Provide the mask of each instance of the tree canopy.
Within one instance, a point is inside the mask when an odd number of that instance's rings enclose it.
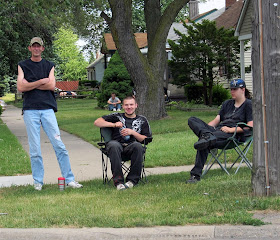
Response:
[[[180,11],[190,0],[174,0],[168,4],[164,11],[162,11],[161,0],[144,0],[144,12],[147,31],[148,47],[148,52],[146,57],[141,53],[134,37],[134,31],[132,23],[132,0],[108,0],[112,15],[107,14],[103,11],[101,15],[107,22],[111,31],[114,41],[121,57],[133,81],[137,96],[138,106],[139,113],[145,115],[149,120],[158,119],[166,116],[163,87],[164,85],[164,74],[167,62],[166,53],[166,39],[171,26]]]
[[[59,57],[55,60],[58,64],[58,68],[56,69],[60,78],[64,80],[86,80],[86,68],[88,64],[85,60],[78,47],[76,44],[78,40],[78,35],[73,33],[72,29],[68,29],[61,27],[58,32],[54,35],[55,39],[53,42],[54,52]]]
[[[188,25],[184,23],[184,27],[188,30],[186,35],[176,30],[175,31],[179,38],[175,41],[169,40],[172,52],[172,60],[169,62],[174,80],[173,83],[180,86],[184,86],[186,84],[193,84],[197,82],[202,82],[204,90],[203,91],[205,105],[212,105],[212,89],[214,80],[220,77],[221,75],[229,80],[231,80],[233,76],[239,76],[239,69],[238,54],[240,51],[238,38],[234,36],[234,30],[221,28],[217,28],[214,21],[204,20],[200,23],[192,22],[192,25]]]

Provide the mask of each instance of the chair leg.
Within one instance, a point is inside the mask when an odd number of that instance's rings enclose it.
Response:
[[[223,151],[221,151],[218,155],[217,157],[216,154],[212,152],[212,150],[210,152],[211,154],[211,158],[208,163],[204,171],[203,172],[201,177],[203,177],[211,168],[214,164],[216,161],[222,169],[223,170],[229,175],[230,175],[226,168],[223,166],[219,160],[219,157],[222,155]],[[214,162],[213,160],[214,158]],[[226,164],[225,165],[226,167]]]
[[[234,142],[235,146],[234,148],[236,152],[237,152],[239,156],[237,158],[231,166],[230,169],[235,165],[237,161],[241,158],[241,160],[238,166],[236,172],[235,170],[235,175],[239,170],[240,168],[242,163],[245,162],[245,163],[250,170],[252,170],[252,166],[250,162],[246,156],[249,149],[252,143],[252,141],[250,141],[245,147],[243,150],[241,150],[237,143]]]

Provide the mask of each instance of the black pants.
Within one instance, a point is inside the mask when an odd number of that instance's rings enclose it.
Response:
[[[217,139],[216,144],[210,147],[213,148],[223,148],[226,144],[226,140],[234,134],[230,133],[225,133],[218,129],[213,128],[215,127],[210,126],[206,123],[200,119],[195,117],[191,117],[190,119],[189,117],[188,124],[189,126],[196,135],[200,138],[202,134],[206,133],[210,133],[214,135]],[[202,150],[198,150],[196,156],[195,165],[191,171],[191,175],[194,175],[201,176],[202,172],[210,150],[209,148]]]
[[[111,164],[111,169],[113,176],[113,180],[116,187],[119,184],[124,183],[124,176],[122,170],[121,164],[123,157],[124,157],[131,160],[131,168],[126,178],[126,181],[132,181],[136,185],[139,181],[141,176],[142,168],[143,157],[144,153],[144,149],[140,142],[134,142],[126,146],[124,146],[120,143],[118,141],[112,140],[112,141],[108,142],[106,147],[107,149]]]

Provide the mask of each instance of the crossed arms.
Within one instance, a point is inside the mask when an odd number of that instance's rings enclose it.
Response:
[[[54,66],[51,70],[49,74],[48,78],[46,78],[40,79],[34,82],[28,82],[24,77],[24,73],[21,67],[19,65],[18,67],[17,88],[19,92],[25,92],[30,91],[34,89],[45,90],[49,90],[54,91],[56,82],[55,80],[54,71]]]

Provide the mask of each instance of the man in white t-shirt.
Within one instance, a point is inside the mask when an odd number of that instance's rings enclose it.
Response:
[[[119,98],[115,96],[117,95],[115,93],[111,93],[111,97],[108,101],[107,103],[109,104],[108,106],[110,111],[121,111],[121,102]]]

